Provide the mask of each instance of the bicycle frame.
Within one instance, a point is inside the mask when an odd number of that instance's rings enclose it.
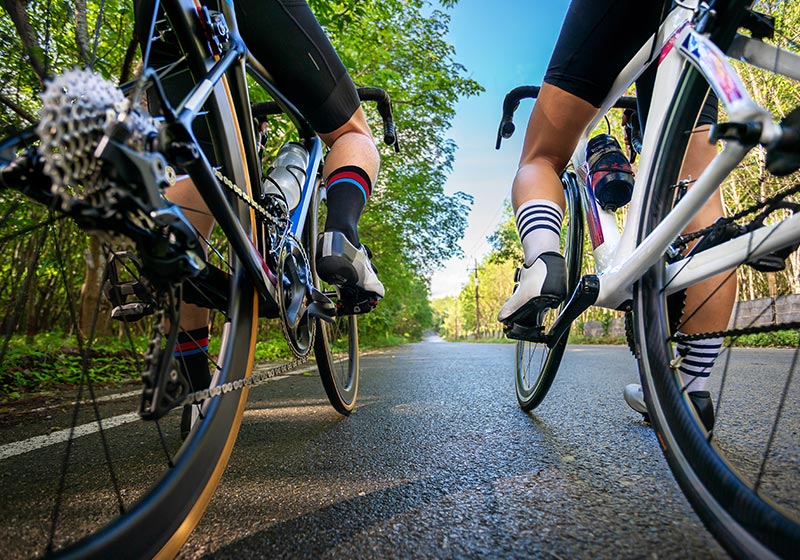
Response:
[[[227,145],[238,146],[241,155],[240,162],[232,161],[224,162],[233,183],[251,196],[261,188],[261,166],[255,147],[255,134],[248,91],[245,76],[247,67],[260,86],[267,90],[293,121],[304,138],[309,159],[300,202],[290,215],[290,233],[299,239],[302,235],[313,193],[318,184],[323,152],[321,141],[301,114],[270,82],[268,73],[248,52],[239,34],[232,2],[222,2],[220,8],[227,23],[230,36],[230,48],[210,63],[197,11],[197,5],[191,0],[174,0],[161,3],[177,32],[198,38],[195,42],[195,60],[207,60],[206,67],[193,69],[196,75],[203,76],[171,115],[167,115],[167,132],[173,138],[189,138],[196,143],[192,130],[192,124],[206,103],[227,100],[234,108],[233,115],[228,111],[217,111],[225,121],[212,124],[225,135]],[[196,149],[183,164],[209,208],[213,208],[217,221],[229,239],[234,252],[262,299],[271,302],[276,301],[276,280],[254,242],[252,235],[242,224],[250,223],[250,217],[236,215],[208,160]]]
[[[686,61],[701,72],[726,108],[731,122],[756,122],[762,125],[761,143],[768,145],[780,137],[781,131],[770,114],[751,100],[738,76],[721,51],[708,39],[696,31],[690,22],[696,2],[686,2],[691,6],[674,8],[661,27],[656,37],[647,41],[616,79],[596,118],[588,127],[571,160],[578,175],[588,226],[593,243],[599,290],[595,305],[617,309],[623,307],[632,297],[632,285],[665,254],[671,243],[719,186],[724,178],[740,163],[750,147],[729,141],[664,221],[637,245],[645,210],[645,196],[657,153],[665,147],[654,145],[665,122],[666,112]],[[585,178],[588,171],[585,152],[588,134],[650,64],[652,52],[658,57],[658,71],[643,143],[642,157],[625,226],[620,234],[613,213],[600,210],[588,192]],[[778,224],[760,229],[703,252],[685,262],[678,262],[668,268],[670,291],[678,291],[701,280],[733,268],[748,259],[767,254],[800,239],[800,214]]]

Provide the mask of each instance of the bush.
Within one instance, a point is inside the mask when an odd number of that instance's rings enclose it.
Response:
[[[43,391],[62,385],[75,385],[79,383],[84,370],[84,359],[80,353],[76,339],[59,332],[42,333],[32,338],[21,336],[14,336],[9,341],[4,360],[4,368],[0,375],[0,393],[7,398],[16,398],[23,392]],[[141,367],[141,357],[130,351],[128,343],[113,339],[106,339],[95,342],[92,346],[87,365],[93,382],[102,384],[131,382],[139,379]],[[137,341],[139,347],[144,347],[145,341]]]

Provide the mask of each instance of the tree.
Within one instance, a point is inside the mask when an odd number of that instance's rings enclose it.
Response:
[[[421,309],[408,303],[419,299],[419,306],[427,306],[427,289],[421,278],[460,250],[457,244],[465,229],[470,197],[462,192],[446,196],[443,187],[452,166],[456,145],[446,138],[457,99],[478,93],[482,88],[474,81],[464,77],[465,68],[456,62],[453,47],[443,39],[449,22],[449,15],[440,10],[426,11],[422,0],[324,1],[317,0],[310,3],[358,85],[382,87],[391,95],[401,148],[400,155],[383,149],[380,178],[360,224],[361,237],[373,248],[375,260],[387,289],[387,296],[376,311],[362,319],[363,332],[407,334],[406,328],[399,329],[412,309]],[[368,115],[374,132],[382,130],[377,114],[370,110]],[[441,2],[444,8],[454,2]],[[424,317],[431,317],[429,308]]]

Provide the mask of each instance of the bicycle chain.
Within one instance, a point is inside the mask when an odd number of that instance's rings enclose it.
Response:
[[[717,222],[707,227],[692,233],[678,237],[674,245],[680,246],[684,246],[690,242],[703,236],[715,230],[735,222],[750,214],[769,206],[781,202],[792,195],[800,193],[800,182],[792,187],[784,191],[778,193],[762,201],[744,209],[732,216],[723,218]],[[778,208],[776,206],[773,210]]]
[[[748,215],[766,208],[773,207],[762,218],[777,209],[777,205],[789,197],[800,192],[800,182],[793,186],[766,199],[740,211],[732,216],[724,218],[705,228],[678,238],[673,246],[686,246],[689,242],[702,237],[711,232],[733,223]],[[800,321],[778,325],[754,326],[736,329],[693,334],[674,334],[669,339],[676,342],[685,342],[716,338],[732,337],[794,329],[800,328]]]
[[[218,180],[236,195],[265,220],[276,227],[280,227],[286,224],[286,216],[282,216],[278,218],[273,215],[256,201],[246,192],[227,177],[222,174],[218,169],[214,169],[214,173]]]
[[[294,360],[288,363],[254,374],[249,377],[187,394],[181,403],[183,405],[200,404],[205,400],[229,393],[229,392],[242,390],[246,387],[257,386],[283,373],[287,373],[307,361],[310,357],[306,356]]]
[[[210,398],[214,398],[233,391],[240,391],[246,387],[257,386],[276,376],[290,371],[308,361],[310,356],[306,355],[295,359],[291,362],[254,374],[249,377],[187,394],[182,401],[181,405],[199,404]],[[215,168],[214,172],[218,180],[249,206],[255,210],[258,215],[277,227],[285,226],[285,215],[278,219],[251,197],[251,196],[218,170]],[[281,322],[285,337],[288,339],[284,319]]]
[[[771,332],[776,332],[782,330],[800,329],[800,322],[792,322],[778,325],[755,326],[729,330],[704,333],[690,334],[674,334],[669,339],[676,342],[684,342],[716,338],[733,337],[737,337],[750,334],[755,334]]]

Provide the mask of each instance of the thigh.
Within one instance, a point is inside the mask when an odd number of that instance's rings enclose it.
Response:
[[[545,76],[544,81],[560,88],[598,107],[607,94],[615,78],[641,46],[657,29],[666,5],[665,0],[574,0],[569,8]]]
[[[304,0],[237,0],[235,4],[240,31],[249,49],[270,73],[277,87],[296,105],[318,132],[329,133],[339,128],[349,120],[360,104],[355,87],[343,64],[307,4]]]
[[[542,87],[534,107],[526,130],[520,165],[537,160],[547,163],[558,175],[566,167],[582,133],[597,113],[597,109],[586,101],[575,95],[556,86],[546,83]]]

